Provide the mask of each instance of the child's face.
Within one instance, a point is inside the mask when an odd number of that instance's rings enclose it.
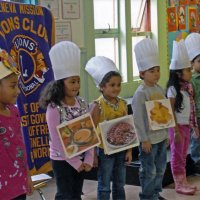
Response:
[[[146,85],[151,86],[153,86],[159,81],[160,77],[160,67],[158,66],[151,68],[150,69],[143,72],[140,72],[141,79],[142,77]]]
[[[191,68],[192,67],[183,69],[182,74],[182,78],[181,76],[182,80],[186,81],[190,81],[192,77],[192,73]]]
[[[119,94],[121,90],[121,77],[119,76],[112,76],[108,82],[102,87],[100,88],[104,96],[108,98],[109,99],[116,98]]]
[[[18,87],[18,76],[14,74],[12,74],[5,78],[0,81],[0,103],[7,105],[8,104],[15,104],[18,96],[20,92],[19,88]]]
[[[78,76],[71,76],[73,77],[66,78],[64,81],[65,95],[69,97],[76,97],[78,95],[80,88],[80,77]]]
[[[200,55],[198,56],[197,56],[195,60],[192,62],[192,66],[195,71],[199,73],[200,73]]]

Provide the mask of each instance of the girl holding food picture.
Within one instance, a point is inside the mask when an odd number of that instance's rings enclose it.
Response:
[[[95,126],[97,126],[97,131],[100,132],[98,124],[106,120],[107,121],[121,117],[127,115],[127,105],[125,101],[118,96],[121,90],[121,84],[122,78],[115,65],[113,61],[106,57],[101,56],[97,56],[90,59],[87,63],[85,69],[92,77],[99,88],[102,95],[92,104],[91,113]],[[112,200],[125,200],[125,190],[124,190],[126,170],[125,166],[125,162],[130,163],[132,159],[132,149],[130,149],[109,155],[105,155],[103,143],[101,143],[97,150],[95,157],[95,161],[94,165],[98,166],[98,179],[97,200],[109,200],[111,191],[110,186],[112,180]]]
[[[63,41],[54,45],[50,50],[49,54],[52,65],[55,81],[50,82],[43,91],[40,98],[40,106],[46,109],[46,118],[49,130],[50,138],[50,155],[53,170],[56,181],[57,191],[55,198],[57,200],[65,199],[70,200],[81,200],[82,189],[84,177],[84,171],[87,172],[92,169],[93,163],[94,149],[89,150],[80,155],[74,157],[70,159],[66,158],[56,127],[65,121],[69,121],[82,115],[88,111],[88,106],[82,98],[78,96],[80,87],[80,50],[77,45],[69,41]],[[61,134],[68,137],[69,133],[65,130],[61,130]],[[67,150],[69,153],[75,150],[75,146],[71,146]]]

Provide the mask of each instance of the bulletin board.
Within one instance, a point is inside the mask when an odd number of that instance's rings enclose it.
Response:
[[[200,32],[200,0],[167,0],[167,29],[168,35],[167,33],[168,45],[168,59],[170,63],[170,61],[172,53],[172,50],[173,40],[180,41],[181,39],[185,39],[189,33],[194,32]]]

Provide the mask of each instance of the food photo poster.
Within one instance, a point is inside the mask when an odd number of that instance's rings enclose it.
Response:
[[[134,147],[139,145],[139,144],[135,130],[134,125],[133,117],[132,115],[128,115],[123,117],[122,117],[100,123],[99,126],[103,143],[104,147],[105,154],[110,155],[114,153],[126,150]]]
[[[175,122],[173,112],[171,106],[170,100],[168,99],[163,99],[161,100],[157,100],[149,101],[145,102],[147,113],[149,125],[151,130],[158,130],[173,127],[175,127]]]
[[[100,140],[96,132],[93,122],[89,113],[88,113],[69,121],[64,122],[61,124],[57,126],[57,131],[62,145],[66,156],[68,158],[72,158],[75,156],[79,155],[92,148],[99,145],[100,144]]]

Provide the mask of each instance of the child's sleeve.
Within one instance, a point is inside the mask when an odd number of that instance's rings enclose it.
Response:
[[[177,93],[176,92],[175,88],[172,86],[168,88],[167,93],[167,98],[176,98]]]
[[[94,158],[94,148],[91,149],[86,152],[85,153],[84,163],[86,163],[90,165],[91,166],[93,166]]]
[[[50,107],[52,106],[48,106],[46,114],[46,118],[49,130],[50,137],[50,141],[52,142],[55,149],[53,150],[55,151],[59,151],[57,152],[61,155],[58,156],[62,158],[62,159],[67,161],[71,166],[77,170],[80,166],[82,163],[79,156],[74,157],[70,159],[67,159],[64,152],[60,139],[58,135],[56,127],[60,124],[60,114],[59,110],[55,107],[55,108]]]
[[[149,141],[148,132],[148,121],[147,114],[146,110],[145,103],[146,100],[145,95],[142,91],[137,91],[133,97],[132,106],[132,107],[134,122],[135,127],[138,138],[140,142]]]

